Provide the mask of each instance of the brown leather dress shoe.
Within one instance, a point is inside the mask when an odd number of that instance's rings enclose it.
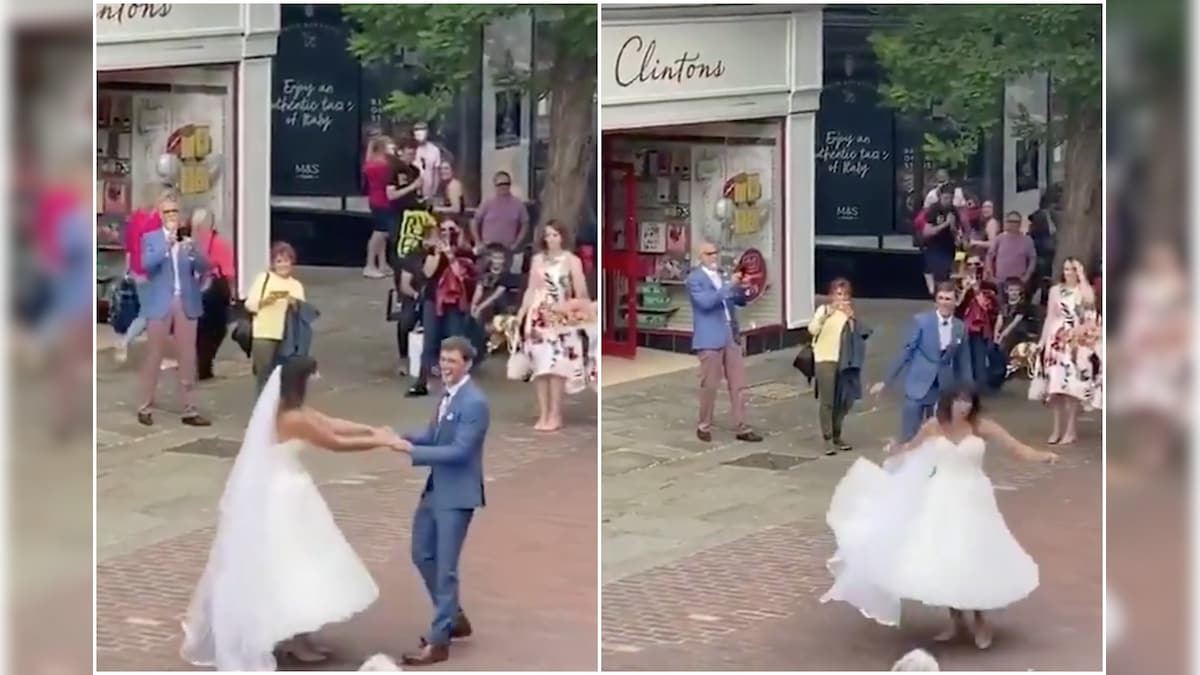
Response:
[[[469,637],[473,634],[473,628],[465,613],[460,612],[453,622],[450,635],[450,639],[461,639]],[[419,637],[419,645],[423,648],[429,644],[425,636]]]
[[[460,612],[453,622],[450,637],[453,639],[459,639],[466,638],[472,635],[473,631],[473,627],[465,613]]]
[[[449,645],[436,645],[425,643],[418,652],[409,652],[402,654],[402,664],[409,666],[419,666],[430,665],[448,660],[449,654]]]
[[[698,439],[704,442],[712,442],[712,436],[711,431],[701,430],[698,429],[696,433]]]

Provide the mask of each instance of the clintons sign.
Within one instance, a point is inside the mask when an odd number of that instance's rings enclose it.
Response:
[[[94,6],[96,41],[101,44],[108,43],[181,38],[200,38],[221,35],[237,35],[243,32],[244,6],[239,4],[105,3]]]
[[[717,93],[734,95],[743,90],[788,89],[788,22],[775,17],[753,17],[724,20],[695,20],[666,23],[630,23],[602,24],[602,103],[626,103],[644,100],[700,97]]]
[[[700,79],[719,79],[726,71],[724,64],[720,59],[710,62],[703,61],[700,51],[693,53],[685,50],[677,56],[672,55],[663,60],[657,52],[657,40],[652,39],[648,41],[640,35],[635,34],[626,39],[617,53],[613,76],[613,80],[619,87],[629,87],[635,84],[668,81],[679,83]]]

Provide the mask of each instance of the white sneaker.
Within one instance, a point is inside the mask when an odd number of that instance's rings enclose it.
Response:
[[[362,271],[362,276],[365,278],[378,278],[379,271],[371,266],[365,266]]]
[[[119,364],[123,364],[127,362],[128,356],[128,345],[123,339],[119,341],[114,349],[114,360]]]
[[[164,358],[160,369],[164,371],[176,369],[180,366],[179,365],[177,360],[168,358]]]

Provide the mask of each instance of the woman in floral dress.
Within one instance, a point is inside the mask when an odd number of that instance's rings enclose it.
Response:
[[[588,360],[582,330],[585,319],[573,308],[589,298],[581,260],[570,251],[566,238],[567,232],[561,223],[551,220],[542,227],[535,244],[538,250],[531,263],[529,282],[518,317],[524,330],[523,350],[532,368],[532,380],[536,389],[539,417],[533,428],[538,431],[556,431],[562,427],[562,400],[564,392],[575,393],[587,387]]]
[[[1064,261],[1061,279],[1050,290],[1046,316],[1039,344],[1042,356],[1042,382],[1035,381],[1031,386],[1044,388],[1044,398],[1053,411],[1053,429],[1048,444],[1071,444],[1077,439],[1076,424],[1080,408],[1097,409],[1102,408],[1101,330],[1094,291],[1088,282],[1084,267],[1077,259],[1069,258]]]

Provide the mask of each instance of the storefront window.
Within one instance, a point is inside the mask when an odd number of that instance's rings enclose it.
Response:
[[[782,203],[782,124],[774,121],[695,125],[653,129],[606,137],[607,163],[632,166],[636,185],[635,214],[636,232],[625,232],[625,218],[606,219],[610,231],[604,234],[617,250],[637,250],[647,279],[639,290],[639,326],[642,331],[690,332],[693,326],[690,305],[684,282],[694,262],[694,252],[701,239],[712,240],[722,251],[722,266],[728,270],[743,269],[753,288],[751,301],[739,316],[743,330],[781,325],[783,304],[781,266],[784,225]],[[617,205],[618,212],[631,205]]]
[[[203,207],[214,214],[218,231],[237,246],[233,209],[232,161],[233,135],[233,67],[211,67],[101,73],[97,84],[96,129],[97,151],[96,197],[98,254],[97,275],[102,283],[107,276],[119,280],[124,264],[124,230],[133,211],[151,207],[162,188],[169,186],[178,190],[184,215]]]

